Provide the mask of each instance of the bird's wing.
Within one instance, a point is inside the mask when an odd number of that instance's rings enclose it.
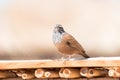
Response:
[[[73,35],[68,34],[64,35],[64,39],[67,45],[69,45],[71,47],[75,48],[81,52],[81,53],[85,53],[84,49],[83,48],[78,42],[79,41],[75,41],[77,40],[72,36]]]
[[[78,50],[79,51],[81,51],[77,54],[79,54],[85,57],[85,58],[89,58],[89,57],[85,52],[82,46],[78,43],[74,37],[69,34],[65,34],[64,36],[64,40],[68,46],[72,47]]]

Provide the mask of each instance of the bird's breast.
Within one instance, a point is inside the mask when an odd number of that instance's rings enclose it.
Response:
[[[62,38],[62,36],[58,33],[53,33],[53,42],[54,44],[59,43],[61,42]]]

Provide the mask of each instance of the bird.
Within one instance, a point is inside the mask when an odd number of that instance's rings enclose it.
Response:
[[[82,46],[81,45],[73,36],[66,32],[61,24],[57,24],[57,26],[56,24],[53,30],[53,37],[52,35],[53,39],[53,42],[55,46],[58,50],[58,51],[64,55],[67,55],[68,56],[68,60],[69,59],[75,54],[81,55],[86,58],[90,58],[86,53]],[[63,57],[62,58],[63,60]]]

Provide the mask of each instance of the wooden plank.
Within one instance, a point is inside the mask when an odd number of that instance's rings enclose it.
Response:
[[[34,79],[29,79],[32,80],[71,80],[69,79],[60,79],[62,78],[58,79],[49,79],[37,78],[39,79],[36,78]],[[8,78],[6,79],[0,79],[1,80],[24,80],[21,78]],[[83,79],[78,79],[81,80]],[[86,78],[85,80],[87,80]]]
[[[91,59],[93,58],[82,60],[73,60],[62,62],[64,61],[52,60],[1,60],[0,63],[0,70],[11,69],[24,69],[39,68],[52,68],[67,67],[97,67],[112,66],[120,66],[120,57],[118,58],[119,57],[112,59],[114,58],[108,57],[110,58],[95,58]]]
[[[108,77],[104,78],[105,77],[101,78],[92,78],[87,80],[119,80],[119,78],[112,78]]]
[[[0,79],[1,80],[25,80],[21,78],[7,78],[5,79]],[[28,79],[31,80],[50,80],[48,79]]]
[[[88,80],[88,78],[78,78],[76,79],[68,79],[71,80]]]
[[[108,78],[93,78],[89,79],[85,78],[71,79],[60,79],[62,78],[56,79],[29,79],[32,80],[119,80],[119,78],[110,78],[106,77]],[[21,78],[8,78],[6,79],[0,79],[1,80],[24,80]]]

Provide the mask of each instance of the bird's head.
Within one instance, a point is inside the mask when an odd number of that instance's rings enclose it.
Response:
[[[56,32],[61,33],[61,34],[65,32],[62,26],[63,25],[57,24],[54,28],[54,32]]]

